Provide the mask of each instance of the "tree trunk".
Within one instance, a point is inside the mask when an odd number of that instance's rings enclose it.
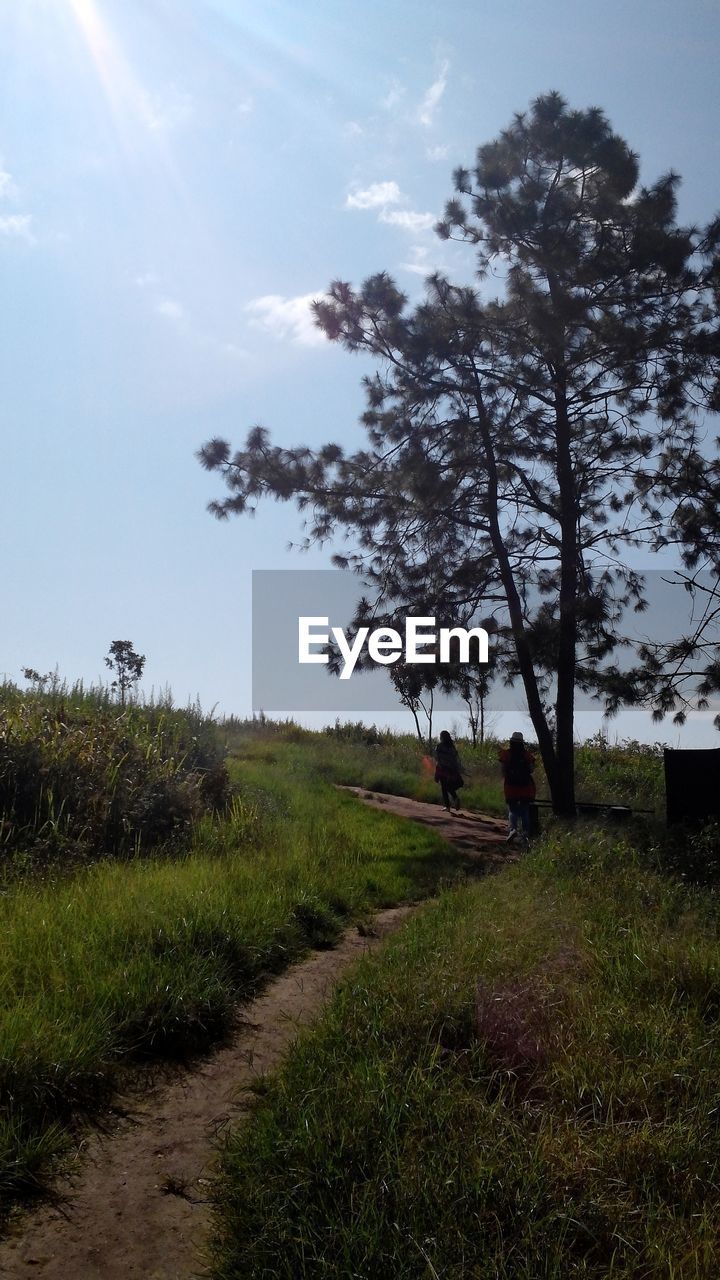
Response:
[[[515,647],[531,720],[537,736],[540,752],[555,808],[556,794],[560,804],[559,775],[555,746],[543,706],[524,623],[522,605],[499,521],[497,465],[492,440],[479,385],[476,390],[476,402],[478,413],[478,423],[484,451],[488,477],[488,505],[490,537],[496,556],[507,604]]]
[[[468,724],[470,729],[471,739],[471,743],[474,748],[477,744],[477,735],[478,723],[475,713],[472,699],[468,697],[463,699],[466,703],[468,710]]]
[[[429,706],[426,707],[423,702],[419,702],[425,713],[428,723],[428,731],[427,744],[428,750],[432,750],[433,707],[434,709],[434,690],[430,688]]]
[[[417,735],[421,745],[425,746],[424,737],[420,725],[415,705],[409,705],[414,719]]]
[[[577,507],[572,456],[570,449],[570,430],[567,411],[564,367],[556,370],[555,408],[556,420],[557,476],[559,486],[561,547],[560,570],[558,660],[556,704],[556,774],[551,790],[554,813],[565,816],[575,816],[574,771],[574,704],[577,654],[577,570],[579,550],[577,540]]]

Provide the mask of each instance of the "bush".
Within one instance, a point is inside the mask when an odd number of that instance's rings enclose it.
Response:
[[[0,844],[6,853],[21,849],[37,857],[66,852],[82,855],[120,854],[188,834],[194,820],[205,811],[222,809],[228,800],[229,782],[212,726],[199,724],[195,716],[169,709],[128,707],[121,713],[111,706],[4,690],[0,707]]]
[[[370,746],[387,745],[392,743],[395,735],[388,731],[380,731],[374,724],[367,726],[363,721],[342,723],[338,718],[333,726],[326,726],[323,732],[327,736],[336,740]]]

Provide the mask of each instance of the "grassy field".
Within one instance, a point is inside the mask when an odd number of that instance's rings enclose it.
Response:
[[[588,830],[558,835],[503,874],[450,890],[346,982],[320,1027],[303,1038],[259,1102],[252,1124],[229,1141],[217,1195],[219,1221],[214,1262],[215,1280],[243,1277],[472,1278],[619,1277],[707,1280],[720,1274],[720,1131],[718,1124],[720,957],[717,898],[660,874],[617,835]]]
[[[237,1002],[250,994],[265,975],[280,970],[311,945],[330,945],[348,919],[358,919],[376,907],[425,895],[458,869],[461,858],[430,832],[364,809],[319,779],[297,783],[265,768],[244,767],[241,785],[226,814],[200,817],[189,841],[126,858],[106,858],[64,868],[56,859],[44,873],[21,873],[13,861],[0,896],[0,1179],[3,1201],[32,1188],[47,1170],[49,1158],[62,1149],[76,1116],[90,1113],[109,1096],[123,1067],[135,1059],[184,1055],[222,1035],[231,1022]]]
[[[431,763],[418,740],[352,724],[313,734],[290,723],[214,721],[195,708],[180,712],[169,701],[119,710],[103,690],[69,689],[58,680],[44,693],[0,687],[0,1112],[0,1196],[4,1205],[40,1186],[81,1120],[102,1108],[133,1061],[187,1055],[221,1037],[232,1023],[238,1002],[312,945],[331,945],[345,923],[384,905],[427,895],[462,877],[462,858],[428,831],[361,807],[330,784],[345,783],[439,801]],[[365,1048],[385,1044],[379,1058],[347,1059],[348,1083],[338,1082],[338,1096],[364,1132],[395,1190],[361,1177],[349,1203],[385,1258],[389,1246],[376,1220],[414,1180],[377,1146],[376,1109],[391,1147],[403,1129],[415,1088],[436,1110],[435,1139],[457,1105],[426,1091],[439,1063],[448,1081],[481,1061],[470,1018],[471,988],[483,966],[491,965],[499,930],[508,930],[517,943],[518,981],[526,981],[525,957],[552,955],[558,937],[581,926],[580,885],[593,878],[587,868],[571,873],[564,861],[531,864],[486,886],[458,891],[389,954],[388,971],[370,969],[342,1006],[348,1022],[312,1041],[305,1068],[294,1060],[275,1097],[298,1109],[304,1071],[315,1061],[334,1071],[338,1040],[353,1044],[352,1021]],[[299,1213],[306,1193],[320,1208],[307,1255],[340,1276],[351,1237],[337,1233],[330,1201],[337,1165],[357,1170],[350,1137],[315,1139],[313,1093],[307,1111],[305,1170],[297,1183]],[[663,764],[659,750],[597,743],[578,749],[579,794],[585,798],[658,805]],[[257,1224],[258,1250],[285,1194],[273,1171],[286,1148],[259,1136],[275,1112],[259,1115],[248,1150],[269,1175],[262,1205],[249,1197],[243,1219]],[[473,749],[460,743],[467,784],[464,805],[498,813],[503,807],[495,741]],[[233,1209],[243,1177],[240,1144],[225,1202],[230,1216],[223,1257],[232,1258],[243,1235]],[[697,867],[718,869],[715,847],[699,836],[694,849]],[[444,1204],[431,1161],[427,1171],[427,1197]],[[646,833],[644,858],[673,860]],[[445,1039],[433,1040],[435,1021],[449,998]],[[327,1124],[345,1132],[331,1097],[323,1106]],[[514,1080],[501,1074],[502,1095],[515,1098]],[[439,1162],[453,1161],[452,1151],[436,1141]],[[673,857],[687,863],[686,846],[676,844]],[[400,986],[385,1000],[383,982]]]
[[[360,724],[338,726],[317,734],[291,724],[260,726],[230,723],[224,731],[224,741],[231,760],[277,768],[287,776],[301,778],[319,776],[338,784],[361,785],[368,789],[432,802],[439,799],[439,786],[433,781],[434,763],[416,736],[387,733]],[[664,784],[662,745],[648,746],[632,741],[611,745],[600,736],[586,744],[579,745],[576,752],[577,796],[579,800],[637,806],[654,810],[664,817]],[[463,806],[488,813],[505,813],[498,753],[501,744],[493,738],[476,747],[458,742],[466,785],[461,794]],[[535,756],[538,797],[546,800],[549,794],[539,755]]]

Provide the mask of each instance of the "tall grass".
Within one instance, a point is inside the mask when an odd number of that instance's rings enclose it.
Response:
[[[362,786],[367,789],[428,801],[439,800],[439,787],[434,781],[434,763],[415,736],[397,734],[360,723],[330,727],[321,733],[308,731],[292,723],[250,722],[227,721],[222,729],[229,756],[241,763],[258,761],[297,777],[320,776],[337,784]],[[661,812],[664,804],[663,745],[647,746],[631,740],[611,745],[601,735],[576,747],[576,791],[578,800],[641,807]],[[480,811],[502,813],[505,808],[498,754],[503,743],[491,738],[473,748],[468,741],[457,740],[466,784],[462,794],[463,806]],[[539,753],[535,747],[538,798],[548,800],[549,792]]]
[[[192,824],[208,807],[219,807],[227,800],[227,780],[216,728],[197,709],[175,710],[168,701],[145,705],[132,704],[121,710],[110,702],[106,690],[67,686],[58,680],[43,692],[25,693],[10,685],[0,687],[0,850],[6,857],[19,851],[33,863],[59,854],[76,858],[121,854],[188,836]]]
[[[353,799],[317,783],[300,787],[266,779],[262,773],[249,776],[226,817],[206,815],[195,826],[190,847],[147,858],[99,861],[74,872],[14,879],[0,896],[0,1176],[0,1190],[6,1199],[38,1179],[51,1153],[61,1149],[74,1115],[95,1109],[114,1086],[121,1064],[141,1057],[183,1054],[210,1043],[230,1026],[236,1001],[247,997],[266,974],[279,970],[310,945],[330,945],[347,919],[358,918],[372,908],[424,894],[457,869],[460,859],[431,833],[360,807]]]
[[[585,831],[579,856],[576,834],[561,835],[504,874],[451,890],[347,980],[319,1028],[305,1035],[259,1102],[251,1125],[238,1131],[227,1144],[217,1198],[216,1278],[326,1276],[510,1280],[585,1277],[701,1279],[720,1274],[720,1134],[718,1123],[720,949],[714,896],[686,889],[644,867],[628,843],[606,833]]]
[[[278,769],[295,778],[321,777],[338,785],[357,785],[369,790],[427,801],[439,799],[439,787],[434,781],[434,762],[413,736],[395,734],[360,725],[342,726],[321,733],[306,731],[294,725],[276,726],[272,737],[257,735],[243,726],[235,724],[227,737],[229,758],[240,766],[240,776],[244,765],[258,763]],[[466,781],[462,803],[478,810],[501,813],[504,808],[499,766],[497,761],[498,743],[490,742],[474,748],[461,743],[461,753]]]
[[[578,800],[608,800],[614,804],[653,809],[662,814],[664,810],[664,772],[663,761],[664,743],[644,744],[630,738],[611,745],[601,733],[576,747],[575,760]]]
[[[375,907],[426,893],[458,870],[461,858],[427,831],[364,809],[327,784],[346,783],[430,799],[437,793],[431,769],[415,739],[345,725],[317,735],[290,723],[227,720],[218,724],[198,707],[177,710],[168,695],[120,710],[103,688],[70,687],[57,678],[41,692],[0,687],[0,1121],[0,1193],[10,1196],[35,1183],[65,1143],[78,1112],[92,1112],[114,1087],[119,1067],[137,1057],[187,1053],[226,1031],[236,1002],[308,946],[330,944],[344,921]],[[579,762],[591,786],[650,788],[657,782],[659,759],[628,750],[611,771],[590,752]],[[464,802],[489,811],[502,809],[496,742],[473,751],[461,744],[468,782]]]

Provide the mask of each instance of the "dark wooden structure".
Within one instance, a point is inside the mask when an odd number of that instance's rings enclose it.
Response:
[[[720,817],[720,748],[710,749],[665,750],[664,758],[667,823]]]

